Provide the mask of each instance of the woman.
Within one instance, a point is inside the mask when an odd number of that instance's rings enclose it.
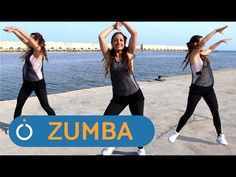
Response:
[[[184,70],[187,66],[189,62],[192,73],[192,81],[188,97],[188,101],[186,110],[183,116],[179,119],[178,125],[176,129],[169,137],[169,142],[174,143],[179,134],[180,131],[187,122],[193,113],[202,96],[210,109],[213,116],[213,121],[217,134],[216,140],[219,144],[228,145],[227,141],[225,140],[225,136],[222,132],[221,127],[221,123],[218,110],[218,104],[216,96],[213,87],[214,83],[214,79],[209,60],[208,55],[216,49],[218,45],[222,43],[226,43],[228,39],[224,39],[217,42],[207,49],[203,50],[204,45],[208,42],[209,39],[217,33],[223,33],[223,30],[228,26],[224,26],[213,31],[204,37],[197,35],[192,36],[190,40],[187,44],[188,52],[182,64],[185,64]]]
[[[55,115],[54,111],[50,106],[48,102],[46,87],[45,81],[44,78],[43,66],[43,62],[46,58],[47,61],[47,55],[45,47],[45,41],[43,37],[40,33],[31,33],[31,35],[29,35],[20,29],[16,27],[5,27],[4,31],[12,33],[14,33],[28,48],[24,55],[21,56],[22,60],[23,62],[24,60],[23,73],[23,83],[17,98],[17,102],[14,114],[14,119],[20,116],[22,112],[22,109],[26,101],[32,92],[35,91],[41,105],[48,115]]]
[[[102,53],[104,57],[105,65],[105,77],[110,73],[111,83],[112,81],[113,97],[105,111],[104,115],[119,115],[125,108],[128,104],[132,115],[143,115],[144,105],[144,97],[142,92],[138,84],[135,79],[133,71],[133,62],[135,55],[137,44],[137,32],[129,23],[125,22],[116,22],[115,24],[107,28],[99,34],[99,42]],[[131,35],[128,46],[127,48],[126,44],[127,38],[124,34],[119,31],[113,34],[111,40],[111,44],[112,48],[110,50],[107,44],[105,38],[114,30],[119,30],[121,26],[124,26]],[[102,155],[111,155],[115,149],[115,147],[109,147],[102,150]],[[137,155],[145,155],[145,151],[143,147],[138,147]]]

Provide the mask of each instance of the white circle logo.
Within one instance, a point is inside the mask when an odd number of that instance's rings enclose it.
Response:
[[[28,124],[24,123],[24,124],[20,124],[17,128],[16,130],[16,134],[19,139],[23,141],[26,141],[30,139],[33,134],[33,130],[31,126]],[[25,125],[29,130],[29,135],[25,137],[22,137],[19,133],[20,130],[24,125],[25,124]]]

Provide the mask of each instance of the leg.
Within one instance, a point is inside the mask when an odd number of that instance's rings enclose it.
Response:
[[[118,103],[111,101],[107,108],[106,109],[104,113],[104,115],[119,115],[124,109],[127,105],[119,103]]]
[[[46,87],[45,85],[41,88],[35,88],[35,92],[42,107],[47,113],[49,115],[56,115],[54,111],[50,106],[48,102]]]
[[[143,115],[144,109],[144,101],[137,101],[139,102],[131,103],[129,105],[130,110],[132,114],[133,115]],[[143,147],[138,147],[139,149],[143,149]],[[140,152],[141,153],[139,150],[138,153]]]
[[[201,95],[199,94],[193,93],[192,94],[191,89],[188,97],[188,101],[186,110],[184,114],[180,119],[178,123],[178,125],[176,129],[176,132],[179,132],[182,128],[187,122],[188,120],[192,115],[197,105],[201,98]]]
[[[217,133],[219,136],[222,132],[221,131],[221,123],[219,114],[218,109],[218,104],[216,96],[213,88],[210,88],[209,92],[205,95],[203,97],[207,104],[210,109],[211,112],[213,116],[213,123],[215,127]]]
[[[177,126],[176,130],[173,132],[172,133],[169,137],[169,139],[168,137],[169,142],[174,143],[179,135],[180,130],[181,130],[193,113],[197,105],[197,104],[201,98],[201,94],[197,93],[194,93],[193,90],[194,89],[196,88],[190,88],[190,92],[189,93],[187,106],[186,110],[184,114],[180,119]]]
[[[112,100],[106,109],[104,113],[104,115],[119,115],[124,109],[127,105],[119,103],[117,103],[113,101]],[[107,147],[103,149],[101,153],[103,155],[112,155],[112,154],[115,149],[115,147]]]
[[[144,109],[144,101],[137,101],[139,102],[131,103],[129,104],[129,108],[131,112],[132,115],[143,115]]]
[[[33,89],[29,87],[27,87],[27,85],[23,83],[23,84],[18,95],[17,99],[17,103],[14,113],[14,119],[20,116],[22,112],[22,109],[26,101],[30,95],[32,93]]]

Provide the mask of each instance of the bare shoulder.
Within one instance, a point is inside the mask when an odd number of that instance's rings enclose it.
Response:
[[[44,60],[45,59],[45,55],[42,53],[37,54],[35,57],[37,60]]]
[[[198,61],[200,57],[200,53],[198,51],[194,50],[193,50],[190,55],[190,59],[189,57],[191,63],[193,64],[198,62]]]
[[[133,60],[135,58],[135,54],[134,54],[127,52],[127,55],[129,60]]]

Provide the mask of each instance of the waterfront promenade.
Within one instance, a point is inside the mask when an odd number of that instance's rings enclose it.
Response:
[[[199,103],[194,113],[174,144],[168,143],[168,136],[175,128],[179,119],[185,110],[191,76],[186,75],[171,77],[166,77],[164,81],[154,81],[138,82],[143,91],[145,98],[145,106],[144,115],[152,120],[156,131],[153,140],[145,147],[147,155],[236,155],[236,76],[236,69],[228,69],[226,70],[214,71],[215,81],[215,90],[218,100],[223,133],[224,133],[229,144],[228,146],[219,145],[215,142],[216,134],[210,111],[203,99]],[[111,86],[102,87],[80,90],[57,94],[49,95],[49,100],[50,104],[58,115],[102,115],[110,100],[112,95]],[[3,130],[12,120],[16,100],[0,101],[0,155],[100,155],[102,147],[63,147],[59,148],[35,147],[19,147],[13,143]],[[27,101],[23,109],[23,115],[45,115],[44,111],[41,107],[36,97],[30,97]],[[119,148],[113,153],[116,155],[136,155],[136,148]],[[131,115],[128,108],[121,114]]]

